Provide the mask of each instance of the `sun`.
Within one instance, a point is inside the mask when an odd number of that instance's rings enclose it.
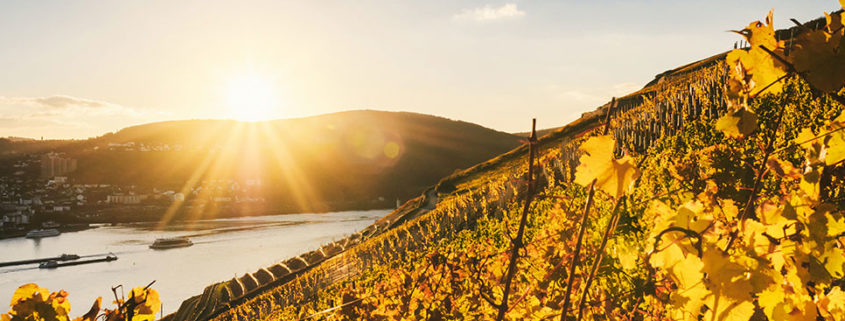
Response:
[[[227,102],[230,109],[230,117],[237,120],[246,121],[261,121],[268,120],[278,115],[278,102],[275,83],[272,80],[255,75],[246,75],[230,79],[228,85]]]

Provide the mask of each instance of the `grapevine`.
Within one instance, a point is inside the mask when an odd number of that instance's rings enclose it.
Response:
[[[301,273],[288,282],[238,302],[210,317],[216,320],[294,320],[317,319],[358,320],[491,319],[498,314],[509,320],[589,319],[640,320],[845,320],[845,113],[842,99],[845,71],[842,12],[826,14],[825,25],[816,30],[800,24],[793,39],[778,39],[772,13],[736,32],[746,39],[750,46],[675,70],[641,91],[615,100],[598,112],[537,141],[531,148],[537,156],[529,162],[527,146],[445,179],[437,189],[436,208],[364,240],[360,244]],[[514,230],[523,231],[516,241],[509,237]]]
[[[117,321],[153,321],[160,309],[161,305],[158,292],[150,287],[152,283],[144,287],[137,287],[132,289],[129,294],[129,298],[119,298],[115,288],[112,289],[117,307],[113,309],[101,308],[102,297],[98,297],[87,312],[81,316],[71,319],[69,315],[71,309],[71,305],[68,299],[69,293],[63,290],[51,293],[48,289],[41,288],[36,284],[30,283],[19,287],[14,293],[11,303],[11,310],[5,314],[0,314],[0,321],[92,321],[96,320]]]

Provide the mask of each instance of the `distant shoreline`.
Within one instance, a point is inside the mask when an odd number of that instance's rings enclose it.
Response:
[[[314,213],[314,214],[334,212],[370,210],[392,209],[395,205],[390,202],[371,202],[347,202],[340,204],[314,206],[313,208],[303,209],[293,207],[267,206],[257,206],[243,207],[235,205],[194,207],[196,206],[184,206],[178,209],[168,221],[189,221],[211,219],[296,214]],[[159,206],[141,205],[139,206],[126,206],[86,210],[81,210],[73,214],[79,219],[79,223],[99,224],[124,223],[160,222],[168,208],[167,206]]]
[[[72,224],[67,224],[54,228],[63,233],[70,232],[75,232],[89,229],[94,228],[91,224],[83,223],[76,223]],[[25,237],[28,232],[34,229],[37,229],[41,227],[32,227],[22,230],[14,231],[10,233],[5,231],[0,231],[0,240],[5,239],[21,237]]]
[[[228,211],[219,213],[228,213],[225,215],[218,215],[214,217],[190,217],[176,216],[168,223],[190,222],[207,220],[237,218],[287,215],[304,214],[322,214],[339,212],[362,211],[393,210],[393,207],[377,207],[373,208],[362,208],[332,209],[316,211],[281,211],[244,212]],[[102,220],[74,220],[74,223],[67,223],[55,228],[63,233],[80,231],[95,228],[99,225],[106,226],[110,226],[128,224],[134,224],[155,223],[160,222],[161,216],[159,213],[159,219],[121,220],[112,220],[108,221]],[[10,231],[0,231],[0,240],[13,238],[24,237],[30,231],[41,227],[33,224],[22,230]],[[144,216],[144,218],[149,218],[149,216]]]

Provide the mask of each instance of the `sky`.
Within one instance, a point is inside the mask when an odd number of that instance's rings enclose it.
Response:
[[[730,32],[762,18],[774,7],[776,28],[790,27],[789,17],[804,22],[841,7],[836,0],[731,1],[647,0],[638,1],[572,0],[546,1],[406,1],[388,0],[330,1],[179,1],[137,0],[115,1],[54,1],[4,0],[0,2],[0,135],[52,139],[87,138],[148,122],[185,119],[223,119],[262,120],[299,117],[356,109],[418,112],[471,122],[502,131],[516,132],[529,130],[531,118],[538,118],[538,128],[562,126],[611,99],[637,90],[660,72],[729,50],[740,37]]]

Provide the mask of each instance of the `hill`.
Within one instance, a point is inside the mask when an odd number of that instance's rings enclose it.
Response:
[[[521,138],[469,123],[416,113],[363,110],[337,113],[303,118],[250,123],[227,120],[193,120],[160,122],[131,127],[95,138],[82,141],[48,142],[6,142],[0,145],[8,151],[18,148],[27,153],[58,151],[78,160],[78,170],[68,175],[75,183],[108,184],[130,186],[139,191],[155,189],[181,191],[186,195],[207,193],[210,198],[221,197],[225,199],[235,196],[227,190],[233,181],[242,190],[248,183],[251,197],[265,199],[263,211],[285,212],[316,211],[356,208],[392,207],[397,199],[408,200],[435,182],[437,178],[488,159],[518,145]]]
[[[539,138],[540,137],[544,136],[549,133],[554,132],[560,129],[562,127],[551,127],[553,128],[548,128],[544,129],[536,130],[536,134]],[[511,134],[522,137],[526,137],[530,136],[531,132],[517,132]]]

